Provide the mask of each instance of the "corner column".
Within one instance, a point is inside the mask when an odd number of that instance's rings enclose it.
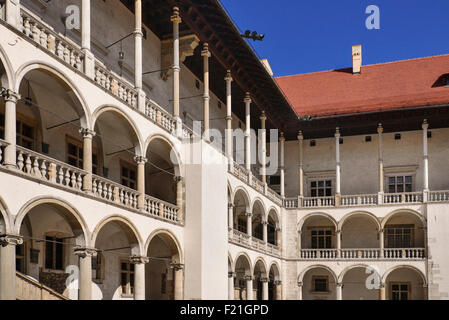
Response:
[[[251,125],[250,110],[252,101],[249,92],[247,92],[244,100],[245,106],[246,127],[245,134],[245,167],[249,174],[251,175]],[[249,183],[251,184],[251,180]]]
[[[285,139],[284,134],[282,131],[280,134],[280,183],[280,194],[282,198],[285,198]]]
[[[267,243],[268,241],[268,222],[266,221],[262,221],[263,231],[263,239],[264,243]]]
[[[143,71],[142,64],[143,59],[142,54],[142,40],[143,36],[142,29],[142,0],[135,0],[135,29],[134,33],[135,45],[135,88],[138,93],[137,105],[138,103],[138,110],[145,113],[145,104],[146,96],[144,92],[143,93],[142,78]]]
[[[423,194],[424,202],[427,202],[427,197],[429,190],[429,176],[428,155],[428,131],[429,125],[427,121],[427,119],[425,119],[422,125],[423,133]]]
[[[298,138],[298,156],[299,184],[299,199],[301,202],[298,202],[298,206],[300,207],[302,206],[302,198],[304,197],[304,181],[303,160],[303,141],[304,139],[302,131],[299,131],[297,138]]]
[[[0,300],[16,300],[16,246],[22,244],[23,240],[21,236],[8,234],[0,235]]]
[[[137,190],[139,194],[138,197],[138,209],[142,210],[144,209],[145,199],[145,165],[148,160],[144,157],[140,156],[137,156],[133,159],[136,161],[137,165]]]
[[[75,247],[74,252],[79,258],[79,287],[78,300],[92,300],[92,256],[97,256],[97,250],[93,248],[89,248]]]
[[[96,133],[89,129],[82,128],[79,131],[82,136],[83,140],[83,170],[88,173],[83,177],[83,191],[92,192],[92,173],[93,169],[92,160],[92,140]]]
[[[203,58],[204,85],[203,104],[203,110],[204,132],[203,137],[206,141],[210,141],[210,134],[209,130],[210,128],[209,105],[210,100],[209,89],[209,59],[211,55],[208,48],[208,43],[204,43],[203,49],[201,55]]]
[[[184,266],[183,264],[175,263],[176,264],[172,264],[172,266],[174,270],[174,300],[183,300],[184,298]]]
[[[231,272],[229,272],[228,275],[228,300],[235,300],[234,287],[234,283],[235,273]]]
[[[232,84],[233,78],[232,78],[230,70],[228,70],[225,78],[226,86],[226,99],[227,105],[226,128],[226,154],[228,158],[229,169],[233,171],[233,150],[232,127]]]
[[[341,195],[341,174],[340,153],[340,138],[341,136],[340,131],[338,126],[336,129],[335,137],[336,149],[336,184],[335,201],[335,205],[338,206],[340,205]]]
[[[380,254],[380,258],[383,258],[384,256],[384,229],[380,229],[379,232],[379,240]]]
[[[261,123],[261,142],[262,146],[261,151],[262,151],[261,168],[261,175],[262,181],[266,186],[266,155],[267,151],[266,140],[266,120],[267,118],[265,114],[265,111],[262,111],[262,113],[260,117]]]
[[[341,230],[336,230],[337,253],[337,258],[340,258],[341,256]]]
[[[135,265],[134,266],[135,269],[134,274],[134,300],[145,300],[145,264],[149,262],[149,258],[145,257],[136,256],[132,256],[131,258],[130,256],[130,262]]]
[[[378,178],[379,182],[378,199],[378,204],[382,204],[383,202],[384,190],[384,177],[383,160],[383,156],[382,137],[384,129],[383,130],[382,124],[379,124],[377,129],[378,137]]]
[[[177,135],[178,137],[182,136],[182,121],[180,117],[180,59],[179,36],[179,25],[182,21],[180,16],[178,7],[173,7],[173,14],[170,19],[173,24],[173,101],[174,105],[173,110],[173,115],[176,122],[177,128]]]
[[[386,293],[385,284],[383,283],[381,283],[379,287],[379,300],[386,300]]]
[[[4,155],[4,159],[3,163],[8,169],[16,168],[16,107],[17,103],[20,98],[20,95],[10,90],[7,90],[4,96],[5,104],[5,132],[4,134],[5,140],[8,144],[5,148]]]

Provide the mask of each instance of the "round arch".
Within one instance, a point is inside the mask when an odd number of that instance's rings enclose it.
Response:
[[[95,110],[92,116],[92,122],[91,127],[93,131],[100,116],[106,112],[110,112],[114,113],[123,119],[128,124],[129,124],[132,129],[134,134],[137,139],[137,144],[135,152],[137,156],[143,156],[142,149],[143,151],[142,144],[142,140],[143,142],[142,136],[140,132],[137,127],[136,123],[122,110],[119,107],[111,105],[104,105],[95,109]]]
[[[258,202],[262,210],[262,217],[264,220],[267,216],[267,211],[264,203],[260,197],[256,197],[252,202],[250,207],[250,211],[253,212],[254,208]]]
[[[366,264],[360,263],[361,264],[356,264],[346,267],[342,270],[338,276],[337,281],[338,279],[338,283],[342,283],[345,275],[348,272],[353,269],[360,268],[364,268],[369,269],[367,268],[373,269],[376,274],[377,274],[380,280],[381,276],[378,272],[378,271]]]
[[[249,270],[250,275],[253,275],[254,270],[253,269],[253,265],[251,261],[251,259],[247,253],[243,252],[242,252],[238,254],[237,253],[236,259],[235,259],[233,268],[236,273],[237,262],[241,259],[241,258],[246,260],[247,264],[248,264]]]
[[[14,75],[12,65],[5,51],[1,45],[0,46],[0,63],[1,63],[3,67],[5,72],[4,76],[1,77],[0,82],[1,86],[5,87],[7,89],[14,90]]]
[[[426,224],[426,221],[424,217],[418,212],[414,210],[408,209],[398,209],[391,212],[384,217],[381,222],[381,228],[384,229],[388,221],[395,215],[401,213],[407,213],[412,215],[416,217],[420,220],[423,225],[424,228]]]
[[[35,70],[39,70],[51,75],[57,78],[61,81],[73,91],[77,98],[81,106],[84,116],[80,114],[80,122],[82,127],[92,130],[93,127],[90,126],[91,122],[91,115],[89,111],[87,102],[76,86],[74,82],[70,80],[70,77],[58,68],[47,63],[42,61],[31,61],[21,66],[16,73],[15,77],[14,90],[15,92],[19,92],[21,82],[26,75],[30,72]]]
[[[334,271],[330,268],[324,265],[312,265],[308,267],[301,272],[298,277],[298,282],[303,282],[304,277],[307,273],[309,271],[315,269],[324,269],[330,273],[334,279],[335,283],[336,281],[336,284],[338,279]]]
[[[273,262],[272,262],[268,271],[268,274],[270,274],[272,270],[273,270],[273,272],[275,277],[276,278],[272,280],[280,280],[280,269],[281,271],[279,264],[275,261]]]
[[[263,258],[259,256],[259,257],[256,258],[253,269],[253,273],[256,269],[256,267],[260,261],[261,265],[262,264],[265,273],[264,276],[267,277],[269,276],[269,270],[267,266],[267,264]],[[253,275],[254,277],[254,274]]]
[[[270,207],[268,211],[267,210],[267,215],[266,219],[268,222],[268,219],[271,213],[273,212],[274,214],[274,219],[276,223],[279,228],[281,227],[281,224],[280,215],[278,211],[275,207]]]
[[[128,219],[120,215],[113,215],[105,218],[100,221],[97,225],[92,233],[91,242],[94,248],[96,243],[97,238],[103,227],[105,227],[108,223],[113,222],[119,224],[122,229],[125,233],[130,243],[136,242],[136,246],[137,252],[132,252],[132,254],[137,255],[142,255],[142,239],[137,229],[132,222]]]
[[[53,197],[37,197],[27,202],[18,212],[15,219],[14,226],[14,231],[16,234],[20,234],[21,225],[26,215],[34,208],[40,205],[45,204],[53,204],[61,207],[65,209],[72,216],[66,215],[65,217],[73,230],[81,230],[84,240],[83,238],[84,243],[77,243],[77,245],[86,246],[90,246],[89,240],[90,238],[90,233],[86,223],[79,211],[66,201],[65,200]]]
[[[242,193],[244,195],[243,197],[246,203],[246,208],[247,212],[250,212],[251,206],[250,197],[248,192],[242,187],[237,187],[232,195],[233,204],[235,202],[235,198],[238,193]]]
[[[148,151],[148,149],[152,141],[157,139],[161,140],[167,144],[170,148],[171,150],[170,154],[173,165],[174,163],[175,169],[177,166],[179,171],[182,166],[182,163],[180,153],[176,146],[173,138],[169,136],[163,134],[157,133],[158,134],[154,134],[147,138],[144,144],[143,150],[142,154],[146,155]],[[177,172],[178,176],[181,172]]]
[[[365,216],[372,220],[376,225],[378,230],[380,230],[381,226],[379,219],[373,214],[367,211],[355,211],[347,214],[339,221],[337,227],[339,228],[336,230],[342,230],[344,223],[350,218],[356,215],[363,216]]]
[[[12,233],[10,221],[10,216],[11,218],[10,212],[5,202],[1,196],[0,197],[0,217],[2,218],[4,225],[4,230],[0,230],[0,233],[4,233],[8,234]]]
[[[178,239],[170,230],[166,229],[160,229],[153,231],[148,238],[145,244],[143,253],[147,254],[148,251],[152,240],[157,236],[159,236],[168,241],[166,241],[169,246],[172,253],[175,252],[174,257],[179,261],[174,261],[177,263],[183,264],[184,263],[184,259],[183,254],[180,243]]]
[[[382,277],[382,283],[385,284],[388,277],[393,271],[400,269],[408,269],[414,271],[418,274],[419,274],[423,282],[423,285],[427,285],[427,281],[425,276],[422,272],[422,271],[415,267],[410,265],[397,265],[399,266],[395,266],[387,270]]]
[[[313,217],[316,216],[320,216],[328,219],[332,222],[336,229],[337,231],[338,224],[336,220],[333,217],[326,213],[320,212],[314,212],[316,213],[312,213],[305,215],[307,216],[302,217],[298,224],[298,230],[302,230],[302,228],[304,224],[308,219]]]

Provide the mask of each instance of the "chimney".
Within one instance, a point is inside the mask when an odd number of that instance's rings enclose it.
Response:
[[[362,57],[362,46],[360,45],[354,45],[356,46],[352,46],[352,54],[353,70],[353,74],[359,74],[361,73]]]

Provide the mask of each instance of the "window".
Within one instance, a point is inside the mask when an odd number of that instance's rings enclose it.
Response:
[[[94,257],[92,257],[92,278],[95,282],[100,283],[104,280],[104,264],[105,262],[103,254],[99,253]]]
[[[16,141],[17,145],[19,145],[25,148],[32,150],[34,150],[35,146],[35,127],[29,123],[24,122],[24,121],[20,119],[16,121]]]
[[[53,270],[63,270],[63,245],[64,239],[50,236],[46,236],[45,253],[45,268]]]
[[[332,248],[332,233],[333,233],[331,229],[315,229],[311,231],[311,237],[312,249],[328,249]]]
[[[410,285],[407,283],[392,283],[391,286],[391,300],[409,300],[410,294]]]
[[[386,233],[385,238],[386,236],[386,248],[409,248],[413,247],[413,233],[414,225],[390,225],[385,228]]]
[[[413,187],[413,180],[412,176],[404,176],[400,175],[402,176],[396,176],[388,177],[388,192],[391,193],[397,193],[412,192]]]
[[[81,141],[67,136],[67,162],[68,164],[81,169],[83,168],[83,145]],[[92,157],[92,170],[93,174],[98,174],[98,158],[96,150],[93,150]]]
[[[133,295],[134,293],[134,264],[133,264],[128,261],[121,261],[120,266],[121,271],[120,272],[120,279],[122,295]]]
[[[132,189],[136,189],[136,185],[137,185],[136,181],[137,177],[136,170],[137,172],[136,166],[134,166],[130,164],[122,162],[121,165],[121,184]]]
[[[328,277],[324,276],[314,276],[312,279],[312,291],[318,293],[324,293],[328,292]]]
[[[315,181],[311,181],[310,184],[310,196],[313,197],[327,197],[332,196],[332,180],[319,180]]]

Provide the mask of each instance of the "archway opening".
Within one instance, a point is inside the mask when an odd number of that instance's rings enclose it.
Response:
[[[373,218],[363,213],[358,213],[353,215],[352,215],[345,220],[341,230],[341,247],[354,249],[355,248],[379,248],[379,234],[378,225],[373,219]]]
[[[342,283],[342,296],[343,300],[378,300],[379,296],[379,290],[373,284],[370,280],[373,275],[373,269],[367,270],[368,266],[364,267],[361,266],[350,269],[344,275]],[[377,280],[380,281],[380,277],[376,272],[375,277],[377,274]]]
[[[257,239],[262,240],[264,240],[263,235],[263,228],[264,228],[263,224],[265,215],[263,206],[261,202],[257,200],[254,204],[253,206],[252,215],[252,236]]]
[[[251,268],[250,263],[247,257],[242,255],[236,260],[235,269],[235,274],[236,274],[234,286],[235,290],[234,295],[236,300],[247,300],[247,282],[252,280]]]
[[[336,287],[335,278],[333,274],[327,269],[322,267],[316,267],[311,269],[306,272],[303,278],[302,294],[303,300],[336,300]]]
[[[427,288],[424,283],[423,276],[420,272],[414,269],[405,267],[401,267],[396,269],[389,273],[387,277],[385,282],[386,288],[386,298],[389,300],[427,300]]]
[[[301,248],[304,249],[325,249],[323,250],[336,248],[335,225],[329,217],[320,215],[314,215],[307,218],[304,223],[301,229]]]
[[[278,267],[274,264],[273,264],[270,269],[269,274],[269,284],[268,282],[269,290],[269,300],[281,300],[280,291],[276,287],[280,285],[276,282],[280,281],[280,275]]]
[[[264,264],[261,260],[258,260],[255,265],[254,269],[254,273],[253,292],[254,290],[253,296],[254,300],[263,300],[264,290],[263,285],[264,287],[264,283],[268,281],[267,272],[266,268]]]
[[[250,211],[248,210],[249,204],[249,200],[246,195],[242,190],[238,190],[234,197],[233,215],[234,221],[234,230],[237,230],[243,233],[247,233],[247,223],[248,219],[247,214]]]
[[[399,211],[388,218],[384,227],[384,246],[386,250],[385,255],[387,258],[396,253],[396,251],[389,249],[408,248],[414,248],[419,249],[420,255],[422,254],[425,246],[425,230],[423,222],[419,217],[412,213]],[[411,255],[414,252],[410,252]]]
[[[280,238],[279,231],[280,227],[278,217],[276,211],[272,210],[271,210],[268,215],[267,228],[267,239],[268,243],[274,245],[278,246],[280,245],[278,239]]]

